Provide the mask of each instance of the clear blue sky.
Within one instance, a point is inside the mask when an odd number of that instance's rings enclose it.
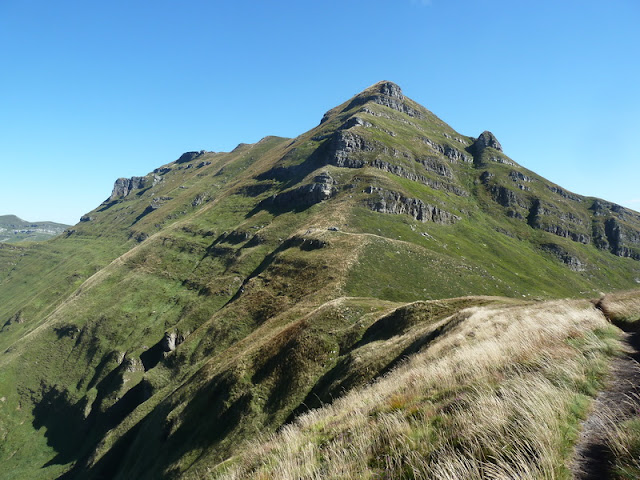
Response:
[[[45,220],[73,223],[109,196],[115,178],[144,174],[190,150],[228,151],[241,142],[252,143],[267,135],[295,136],[317,125],[324,112],[382,78],[399,83],[406,95],[424,105],[462,134],[476,136],[487,128],[498,137],[507,154],[522,165],[579,194],[600,196],[640,211],[640,12],[638,0],[541,0],[533,2],[506,0],[365,0],[289,1],[121,0],[0,0],[0,214],[12,213],[30,221]]]

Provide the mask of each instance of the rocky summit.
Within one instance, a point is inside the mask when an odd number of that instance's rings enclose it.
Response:
[[[278,473],[284,459],[252,462],[248,452],[277,452],[256,446],[260,435],[309,428],[308,458],[322,458],[324,445],[350,437],[354,432],[329,433],[335,424],[345,425],[363,412],[312,421],[311,409],[349,408],[339,400],[394,377],[406,360],[432,351],[443,357],[482,336],[480,326],[495,308],[504,319],[546,318],[530,305],[561,298],[593,298],[610,291],[634,288],[640,281],[640,213],[604,200],[572,193],[516,163],[490,131],[461,134],[407,96],[393,83],[383,80],[324,114],[318,126],[295,138],[266,137],[254,144],[241,144],[231,152],[191,151],[143,176],[117,179],[107,200],[82,217],[82,221],[46,244],[0,247],[0,460],[11,478],[91,479],[224,478],[232,468],[245,468],[235,478],[381,478],[385,471],[416,471],[409,455],[389,461],[395,439],[373,445],[353,473],[330,473],[331,464],[318,463],[317,477]],[[429,429],[405,430],[403,445],[436,445],[450,412],[463,411],[475,389],[452,384],[448,390],[382,395],[365,416],[372,421],[390,415],[429,419]],[[605,328],[593,306],[587,302],[574,310],[591,312],[585,328]],[[516,374],[507,367],[491,373],[490,384],[499,385]],[[568,326],[565,353],[581,345],[578,331]],[[527,349],[530,360],[518,356],[523,372],[537,367],[536,353]],[[499,337],[511,320],[486,326]],[[543,344],[547,331],[533,329],[530,336]],[[547,383],[560,384],[567,377],[553,371]],[[551,303],[554,312],[575,312],[563,304]],[[440,478],[434,462],[427,478]],[[436,446],[424,459],[439,459]]]

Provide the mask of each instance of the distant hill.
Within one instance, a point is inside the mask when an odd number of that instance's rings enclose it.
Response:
[[[47,240],[60,234],[69,226],[67,225],[48,221],[34,222],[25,221],[14,215],[4,215],[0,217],[0,242],[11,243],[19,242],[24,240],[35,241]]]

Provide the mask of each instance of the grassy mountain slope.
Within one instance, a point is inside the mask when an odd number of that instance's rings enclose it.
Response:
[[[49,239],[62,233],[62,232],[70,226],[53,222],[27,222],[14,215],[2,215],[0,218],[0,242],[14,243],[25,240],[32,241],[40,241]]]
[[[572,478],[567,467],[572,445],[577,436],[577,426],[606,369],[607,360],[617,349],[615,330],[592,305],[584,301],[559,301],[530,304],[497,300],[491,305],[474,306],[480,299],[467,297],[468,307],[436,322],[421,311],[433,303],[417,302],[401,309],[415,321],[412,327],[389,338],[376,338],[376,351],[422,342],[427,345],[373,385],[352,390],[341,399],[299,417],[276,434],[261,435],[244,446],[239,454],[220,464],[194,470],[192,478],[269,478],[292,479],[330,478],[393,478],[468,479],[495,478]]]
[[[111,197],[60,238],[25,247],[0,245],[0,420],[0,457],[13,478],[171,478],[196,474],[240,452],[244,441],[264,432],[272,432],[306,411],[362,386],[392,370],[406,356],[430,350],[430,342],[445,335],[466,318],[462,309],[490,304],[509,306],[517,298],[594,297],[598,292],[633,287],[640,279],[640,215],[623,207],[566,192],[505,157],[496,139],[486,131],[478,139],[462,136],[387,82],[381,82],[327,113],[318,127],[294,139],[267,137],[254,145],[240,145],[230,153],[191,152],[143,177],[117,180]],[[594,319],[580,335],[603,326]]]

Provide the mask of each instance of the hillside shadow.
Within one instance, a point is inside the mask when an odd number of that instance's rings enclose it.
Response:
[[[44,426],[46,430],[44,435],[47,440],[47,444],[56,451],[57,455],[43,466],[43,468],[52,465],[62,465],[78,460],[78,454],[83,448],[83,439],[88,429],[83,413],[85,405],[72,405],[66,394],[52,388],[43,393],[41,400],[34,407],[32,413],[34,418],[32,424],[37,431]]]
[[[152,396],[150,387],[142,381],[128,390],[111,405],[103,409],[102,404],[112,394],[120,388],[122,380],[120,371],[116,367],[95,385],[98,394],[92,403],[90,413],[86,414],[88,405],[86,397],[74,405],[66,392],[62,392],[52,387],[43,392],[42,397],[34,406],[32,411],[33,419],[32,425],[37,430],[43,427],[46,429],[44,435],[47,440],[47,444],[57,452],[55,456],[45,464],[43,468],[53,465],[63,465],[78,461],[91,452],[108,431],[118,425],[142,403]]]
[[[396,311],[374,323],[367,330],[360,341],[341,352],[342,357],[334,367],[322,375],[300,405],[296,407],[287,419],[286,423],[293,421],[296,417],[311,409],[318,408],[340,397],[350,390],[382,377],[398,366],[403,360],[427,347],[435,340],[450,331],[463,321],[465,317],[456,315],[451,320],[440,326],[417,337],[384,365],[372,374],[364,376],[358,367],[362,367],[356,359],[354,353],[360,348],[375,341],[387,340],[402,331],[404,327],[402,317],[412,316],[410,313]],[[369,369],[369,364],[364,366]],[[399,320],[396,324],[395,320]]]
[[[268,180],[280,182],[279,192],[282,192],[298,184],[312,172],[323,166],[327,166],[327,160],[330,149],[329,142],[323,142],[300,164],[288,166],[276,166],[258,175],[255,180],[262,181]],[[273,202],[275,195],[257,203],[259,204],[244,216],[249,218],[264,210],[276,216],[289,212],[301,212],[312,206],[307,204],[297,205],[293,202],[288,205],[277,204]],[[286,162],[287,159],[294,154],[293,150],[281,159]]]

